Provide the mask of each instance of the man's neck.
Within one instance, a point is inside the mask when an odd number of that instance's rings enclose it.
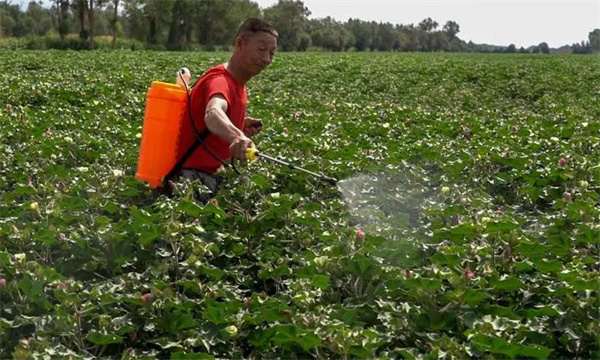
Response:
[[[229,61],[224,64],[225,69],[239,82],[244,85],[250,80],[251,76],[247,75],[242,69],[240,62],[234,54],[230,57]]]

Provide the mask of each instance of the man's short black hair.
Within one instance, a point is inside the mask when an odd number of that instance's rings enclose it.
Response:
[[[246,38],[249,36],[258,32],[264,32],[269,33],[273,35],[278,39],[278,34],[276,30],[272,25],[265,21],[258,18],[248,18],[242,22],[238,28],[237,32],[236,37],[241,36],[242,38]]]

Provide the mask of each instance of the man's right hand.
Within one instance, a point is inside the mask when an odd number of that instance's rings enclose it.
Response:
[[[253,143],[248,137],[244,136],[239,136],[232,141],[229,148],[232,157],[239,160],[246,160],[246,149],[254,147]]]

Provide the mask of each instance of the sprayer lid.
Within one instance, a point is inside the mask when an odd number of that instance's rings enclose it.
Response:
[[[180,85],[168,83],[157,81],[153,81],[148,91],[148,95],[155,97],[170,99],[177,99],[186,98],[186,92],[184,87]]]

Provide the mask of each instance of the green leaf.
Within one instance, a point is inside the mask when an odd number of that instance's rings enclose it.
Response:
[[[547,306],[549,307],[545,307],[537,309],[525,309],[522,314],[526,317],[530,318],[535,317],[543,317],[541,316],[554,317],[562,315],[554,308]]]
[[[177,206],[177,211],[180,211],[192,217],[197,218],[199,217],[202,212],[202,209],[197,203],[189,201],[180,201]]]
[[[165,314],[163,318],[159,322],[160,326],[167,331],[172,334],[176,334],[186,329],[196,327],[197,323],[190,314],[174,312],[174,313]]]
[[[515,254],[519,254],[528,257],[533,257],[548,254],[549,250],[547,246],[540,244],[528,244],[522,243],[518,245],[514,249]]]
[[[160,229],[157,225],[151,224],[149,225],[143,225],[143,227],[139,228],[139,241],[140,245],[145,246],[143,247],[149,246],[157,239],[162,235]]]
[[[297,341],[298,335],[298,327],[294,325],[276,325],[275,328],[275,334],[272,339],[273,342],[279,345],[284,345],[287,343],[292,343]]]
[[[552,261],[541,260],[537,261],[534,260],[533,262],[539,270],[540,271],[544,273],[555,272],[561,271],[563,267],[562,263],[556,260]]]
[[[201,353],[189,352],[190,353],[182,352],[176,352],[171,354],[171,360],[211,360],[215,359],[215,357],[209,354],[205,353]]]
[[[450,230],[450,233],[454,235],[462,235],[466,237],[471,237],[473,234],[473,228],[472,224],[468,223],[466,223],[455,227]]]
[[[298,342],[303,349],[304,351],[308,351],[312,349],[318,348],[321,344],[321,340],[319,337],[312,333],[306,333],[305,335],[301,336],[298,340]]]
[[[550,355],[554,350],[538,345],[521,345],[519,349],[519,355],[530,357],[537,359],[548,359]]]
[[[579,291],[592,290],[596,290],[600,289],[600,280],[597,279],[593,280],[586,280],[576,279],[567,283],[572,287],[573,290]]]
[[[486,350],[496,354],[501,354],[506,355],[513,359],[518,355],[519,345],[513,345],[503,339],[488,336],[481,334],[475,334],[471,340],[477,349]]]
[[[463,296],[464,301],[468,304],[468,305],[473,307],[478,305],[482,301],[490,297],[485,291],[481,290],[476,290],[468,288],[465,292]]]
[[[270,340],[272,339],[276,332],[276,327],[271,327],[264,330],[253,331],[249,336],[249,340],[251,344],[260,348],[264,348],[270,344]]]
[[[326,290],[330,288],[330,284],[329,283],[330,279],[329,276],[323,275],[316,275],[312,276],[311,280],[314,286],[323,290]]]
[[[504,280],[500,280],[492,281],[490,282],[494,289],[498,290],[502,290],[510,292],[517,290],[523,287],[525,285],[524,284],[519,278],[515,277],[511,277]]]
[[[113,334],[102,334],[98,332],[90,332],[86,337],[87,340],[97,345],[105,345],[112,344],[121,343],[123,342],[123,338],[117,335]]]
[[[358,275],[363,275],[373,268],[374,265],[372,260],[369,259],[363,255],[355,255],[354,257],[348,260],[347,265],[347,269],[350,273]]]
[[[55,241],[54,233],[51,231],[47,229],[43,229],[35,234],[35,239],[45,246],[51,246]]]
[[[362,346],[352,346],[350,349],[349,353],[357,356],[364,359],[367,358],[371,358],[373,354],[369,350]]]
[[[507,222],[490,222],[486,225],[485,232],[486,233],[491,234],[489,233],[505,232],[513,230],[519,227],[519,225],[515,223]]]
[[[398,353],[403,356],[404,359],[411,360],[416,360],[417,358],[417,353],[416,349],[410,348],[403,348],[405,349],[400,349],[399,348]]]

